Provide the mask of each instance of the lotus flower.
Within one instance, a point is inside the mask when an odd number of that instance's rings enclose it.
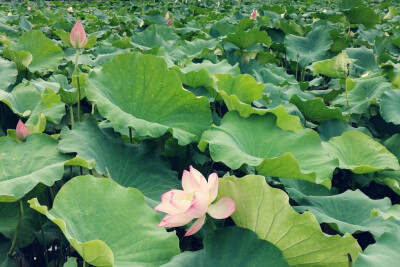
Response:
[[[70,33],[70,41],[72,46],[77,49],[85,47],[85,44],[86,46],[88,40],[87,40],[85,31],[81,22],[78,20],[75,25],[72,29]]]
[[[257,10],[254,9],[251,14],[250,17],[252,20],[256,20],[256,18],[258,15],[258,14]]]
[[[2,39],[6,39],[6,36],[5,35],[1,35]]]
[[[171,25],[172,23],[172,19],[168,19],[168,21],[166,23],[167,25]]]
[[[49,11],[52,9],[50,7],[46,7],[46,10]]]
[[[21,120],[19,120],[16,129],[16,134],[18,138],[22,141],[26,139],[26,138],[29,134],[29,130],[28,129],[25,125]]]
[[[170,17],[170,15],[168,11],[165,13],[165,19],[169,19]]]
[[[27,8],[28,11],[31,11],[31,7],[29,5]]]
[[[66,10],[71,13],[72,11],[73,13],[73,8],[71,7],[70,7]]]
[[[236,210],[236,206],[233,200],[227,197],[223,197],[213,204],[212,203],[217,196],[218,190],[218,177],[216,173],[209,174],[208,183],[204,176],[197,170],[190,166],[190,172],[184,170],[182,177],[182,184],[183,190],[172,190],[165,193],[161,196],[161,203],[154,208],[155,210],[167,213],[167,214],[158,225],[160,227],[177,227],[182,226],[197,218],[197,219],[184,235],[189,236],[194,234],[199,231],[205,222],[206,214],[207,213],[212,217],[216,219],[224,219],[228,217]]]

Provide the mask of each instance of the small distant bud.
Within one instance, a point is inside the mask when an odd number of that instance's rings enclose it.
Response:
[[[46,7],[46,10],[49,11],[50,11],[51,8],[50,7]]]
[[[27,8],[28,11],[31,11],[31,7],[29,5]]]
[[[258,14],[257,10],[254,9],[251,14],[250,17],[252,20],[256,20],[256,18],[258,15]]]
[[[166,23],[167,25],[171,25],[172,23],[172,19],[168,19],[168,21]]]
[[[167,19],[167,21],[170,17],[170,15],[168,11],[165,13],[165,19]]]
[[[71,13],[72,11],[73,13],[73,8],[71,7],[70,7],[66,10]]]

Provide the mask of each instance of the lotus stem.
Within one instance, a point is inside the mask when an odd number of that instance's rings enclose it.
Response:
[[[129,136],[130,142],[132,145],[133,142],[132,133],[132,129],[133,128],[129,127]]]
[[[297,61],[296,66],[296,80],[298,80],[298,73],[299,59],[299,52],[297,52],[297,59],[296,63]]]
[[[46,267],[48,267],[48,255],[46,242],[44,233],[43,228],[43,224],[41,215],[39,213],[39,219],[40,227],[43,243],[44,248],[45,252],[45,261]]]
[[[15,231],[11,247],[8,253],[8,256],[11,257],[15,247],[16,243],[20,228],[22,224],[23,214],[24,214],[22,201],[20,200],[19,199],[20,213],[20,217]]]
[[[70,114],[71,128],[71,130],[74,124],[74,117],[72,105],[69,106]]]
[[[80,91],[79,76],[77,76],[77,85],[78,103],[77,102],[78,106],[78,111],[77,118],[78,116],[78,121],[81,122],[80,111]],[[76,49],[76,51],[75,66],[74,73],[78,72],[77,71],[78,67],[78,65],[79,49]]]

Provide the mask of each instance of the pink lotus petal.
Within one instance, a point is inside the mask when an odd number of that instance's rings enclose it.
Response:
[[[218,175],[215,173],[211,173],[208,178],[209,196],[208,204],[210,204],[214,201],[217,196],[218,192]]]
[[[173,215],[180,213],[183,213],[188,210],[188,209],[191,205],[191,201],[189,200],[187,196],[190,195],[180,190],[172,190],[163,194],[161,197],[162,202],[155,207],[154,209],[158,211],[159,211]],[[182,196],[184,196],[184,198],[178,198]],[[175,196],[179,197],[175,199]]]
[[[258,14],[256,10],[254,9],[251,14],[250,18],[253,20],[255,20]]]
[[[198,193],[195,193],[195,194],[191,203],[191,205],[187,210],[185,213],[186,215],[191,217],[194,218],[198,218],[204,216],[208,209],[208,200]]]
[[[190,172],[184,170],[182,177],[182,186],[185,192],[189,192],[190,193],[194,192],[198,192],[202,194],[204,198],[209,198],[209,191],[207,182],[203,175],[191,166],[190,167]]]
[[[170,214],[166,215],[158,225],[158,227],[177,227],[182,226],[190,222],[193,218],[184,214],[168,215]]]
[[[16,127],[16,134],[18,138],[22,141],[26,139],[26,138],[29,134],[29,130],[28,129],[25,125],[21,120],[19,120]]]
[[[188,230],[185,234],[184,236],[188,236],[192,235],[196,233],[201,229],[205,222],[205,218],[206,216],[204,215],[196,220],[193,224]]]
[[[85,31],[83,26],[79,19],[72,29],[70,33],[70,39],[71,45],[75,48],[82,48],[86,45],[88,40],[87,40]]]
[[[210,205],[207,212],[210,216],[216,219],[224,219],[232,215],[236,208],[235,202],[231,199],[227,197],[224,197],[220,199],[215,203]]]

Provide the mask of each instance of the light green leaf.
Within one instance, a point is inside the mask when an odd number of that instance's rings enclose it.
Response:
[[[73,178],[63,186],[54,199],[53,207],[50,211],[46,206],[41,206],[36,198],[28,201],[32,208],[43,214],[60,227],[66,238],[74,248],[83,258],[88,263],[95,266],[158,266],[169,261],[175,255],[179,253],[179,242],[175,233],[167,233],[165,229],[157,227],[159,218],[155,211],[146,205],[143,195],[136,188],[124,188],[108,178],[98,178],[87,175]]]
[[[297,62],[298,59],[300,65],[304,67],[315,61],[319,61],[325,59],[328,54],[328,50],[333,42],[330,37],[329,32],[326,28],[322,26],[318,26],[313,28],[305,37],[297,36],[289,34],[285,36],[285,41],[284,41],[286,49],[287,58],[292,61]]]
[[[229,95],[235,95],[239,98],[242,103],[251,104],[255,100],[261,99],[264,88],[264,84],[256,82],[253,76],[246,74],[240,74],[235,77],[231,75],[227,74],[217,74],[215,76],[217,80],[216,84],[219,91],[223,91]]]
[[[339,158],[339,167],[343,169],[348,169],[358,174],[363,174],[387,169],[400,170],[398,159],[383,146],[365,134],[358,131],[346,131],[339,137],[333,137],[327,142],[322,143],[325,150],[333,156]]]
[[[293,95],[290,100],[290,102],[297,106],[307,120],[312,121],[321,122],[332,119],[336,119],[344,121],[348,121],[348,116],[343,116],[341,108],[327,107],[322,98],[318,97],[312,100],[301,100],[297,95]]]
[[[385,233],[378,239],[376,243],[371,245],[366,248],[363,254],[360,254],[353,267],[364,267],[366,266],[371,267],[392,266],[396,266],[400,261],[400,255],[398,252],[400,248],[400,233],[399,228],[394,228],[390,231]]]
[[[231,216],[237,226],[246,228],[256,232],[259,238],[270,242],[279,248],[282,252],[284,257],[290,266],[327,266],[334,267],[339,266],[348,267],[348,260],[346,254],[350,253],[353,259],[357,259],[357,254],[361,249],[356,241],[352,236],[347,234],[343,237],[337,236],[327,236],[322,232],[318,223],[314,216],[308,212],[301,214],[296,213],[290,205],[288,196],[280,189],[271,188],[266,182],[263,176],[249,175],[239,179],[233,176],[229,177],[224,177],[219,180],[219,188],[218,197],[230,197],[236,202],[236,210]]]
[[[101,131],[93,120],[88,119],[81,123],[75,123],[72,131],[64,127],[60,135],[61,141],[59,144],[59,150],[64,153],[77,153],[77,156],[83,159],[87,162],[87,166],[94,167],[98,173],[111,176],[109,177],[121,185],[127,187],[134,187],[140,190],[146,196],[156,201],[160,201],[160,196],[167,191],[176,188],[180,188],[180,183],[175,172],[171,171],[167,162],[161,156],[154,143],[148,142],[144,142],[140,145],[135,145],[124,143],[118,138],[109,138]]]
[[[264,44],[268,46],[272,43],[272,39],[268,35],[266,31],[261,31],[257,28],[254,28],[246,32],[240,29],[234,33],[228,33],[227,37],[222,40],[224,42],[230,42],[232,43],[241,49],[245,49],[248,48],[253,45],[259,43]]]
[[[87,79],[88,88],[86,88],[87,98],[91,101],[95,102],[101,115],[120,128],[133,127],[139,136],[159,137],[169,130],[178,141],[180,145],[185,145],[197,139],[204,130],[208,128],[211,122],[211,114],[208,101],[205,97],[198,98],[190,92],[183,90],[178,77],[174,72],[168,71],[165,61],[161,58],[150,55],[143,55],[136,53],[130,53],[119,55],[104,64],[101,70],[91,72]]]
[[[399,126],[400,122],[400,105],[399,107],[400,99],[400,90],[388,89],[381,95],[380,100],[380,108],[382,117],[385,121],[389,123],[391,122]]]
[[[30,52],[32,55],[32,60],[30,63],[28,68],[33,72],[38,71],[42,72],[46,70],[55,70],[62,60],[64,56],[62,49],[56,45],[40,31],[35,30],[31,30],[22,34],[22,35],[18,40],[18,44],[12,47],[17,51],[21,51],[22,50]]]
[[[348,10],[344,10],[343,12],[346,16],[347,20],[352,24],[362,24],[368,28],[372,28],[373,27],[381,22],[381,16],[373,11],[375,10],[370,7],[366,6],[359,6],[357,7],[353,7]]]
[[[7,47],[6,46],[3,50],[4,57],[5,57],[13,61],[15,64],[18,70],[25,70],[29,65],[32,61],[33,58],[31,53],[27,51],[22,50],[20,51],[16,51]]]
[[[11,62],[2,58],[0,58],[0,90],[4,90],[11,84],[15,83],[17,78],[18,73],[15,65]]]
[[[235,112],[229,112],[223,118],[220,126],[213,126],[203,134],[200,148],[204,149],[204,144],[208,142],[210,150],[210,154],[213,160],[222,162],[232,169],[238,169],[241,165],[246,164],[254,166],[259,173],[266,175],[286,178],[297,178],[323,184],[329,188],[333,170],[338,164],[337,160],[327,156],[323,150],[318,134],[310,129],[306,129],[296,133],[289,131],[285,131],[279,128],[276,123],[276,116],[271,114],[266,114],[262,116],[254,115],[247,118],[242,118]]]
[[[346,52],[343,52],[338,55],[330,59],[325,60],[316,62],[312,67],[313,75],[322,74],[329,77],[333,78],[346,79],[346,78],[348,74],[348,66],[351,62],[348,58]]]
[[[385,198],[380,200],[373,200],[358,190],[354,191],[348,190],[341,194],[330,196],[306,196],[299,192],[290,196],[300,205],[295,207],[295,210],[299,212],[303,212],[307,210],[313,213],[316,217],[319,223],[327,223],[339,232],[343,234],[348,233],[352,234],[362,232],[369,232],[376,238],[380,236],[394,227],[399,227],[400,223],[393,220],[389,220],[387,221],[380,217],[371,217],[370,214],[373,209],[387,209],[392,206],[389,198]]]
[[[229,227],[216,230],[212,232],[204,238],[203,242],[204,246],[203,250],[193,252],[189,251],[180,254],[176,256],[168,263],[161,267],[189,267],[193,266],[200,267],[214,266],[223,267],[258,266],[280,267],[289,266],[283,257],[282,252],[276,247],[269,242],[259,239],[255,233],[247,229],[235,227]]]
[[[21,198],[40,183],[50,186],[62,178],[64,171],[64,163],[72,157],[60,153],[57,148],[57,141],[53,138],[44,134],[29,134],[25,142],[19,143],[8,137],[0,137],[0,147],[2,147],[0,154],[0,164],[1,168],[0,175],[0,202],[14,202]]]

